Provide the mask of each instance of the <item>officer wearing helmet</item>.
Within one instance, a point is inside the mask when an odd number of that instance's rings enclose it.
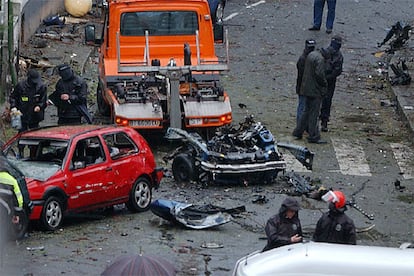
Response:
[[[287,197],[283,202],[279,210],[279,213],[271,217],[267,222],[265,227],[265,231],[267,236],[267,244],[263,250],[266,251],[278,247],[295,243],[302,242],[302,231],[301,224],[299,219],[298,212],[300,210],[300,206],[297,200],[291,197]]]
[[[10,107],[13,112],[20,111],[22,114],[22,122],[21,127],[18,132],[20,132],[39,127],[39,122],[44,121],[44,114],[46,106],[47,94],[47,88],[45,84],[42,80],[40,75],[38,71],[34,69],[30,69],[27,73],[27,79],[19,82],[15,87],[13,91],[10,96]]]
[[[57,108],[58,114],[58,125],[68,125],[81,124],[81,118],[84,117],[90,123],[90,116],[87,109],[87,101],[88,89],[86,81],[78,75],[76,75],[70,65],[66,64],[62,64],[57,67],[61,79],[56,84],[55,91],[48,97]]]
[[[318,220],[315,231],[313,237],[313,241],[318,242],[323,242],[345,244],[349,244],[356,245],[356,231],[355,226],[353,220],[348,217],[345,213],[346,209],[346,199],[344,194],[340,191],[329,191],[321,198],[329,203],[329,211],[323,214],[321,218]]]

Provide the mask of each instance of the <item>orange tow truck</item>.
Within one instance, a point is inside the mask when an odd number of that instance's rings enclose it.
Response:
[[[101,36],[96,35],[99,26],[89,24],[85,30],[85,42],[99,45],[99,82],[97,90],[97,101],[99,112],[104,115],[111,116],[112,121],[118,125],[130,126],[138,130],[165,130],[169,127],[191,130],[210,130],[231,123],[232,119],[232,111],[229,97],[220,82],[220,73],[228,69],[228,44],[225,30],[218,19],[213,20],[207,0],[110,0],[103,3],[104,17]],[[219,58],[216,54],[215,46],[221,44],[225,58]]]

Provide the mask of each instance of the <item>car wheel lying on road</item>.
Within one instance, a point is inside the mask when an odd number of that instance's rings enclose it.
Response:
[[[53,231],[59,228],[62,223],[63,219],[63,204],[61,200],[57,197],[52,196],[46,199],[43,209],[40,221],[42,228]]]
[[[151,202],[152,200],[152,192],[151,187],[149,182],[146,178],[142,177],[140,177],[135,183],[130,193],[129,200],[126,204],[127,208],[132,212],[142,212],[148,210]]]

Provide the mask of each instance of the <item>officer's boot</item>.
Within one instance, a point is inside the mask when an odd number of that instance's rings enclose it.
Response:
[[[321,123],[321,131],[324,132],[328,132],[328,125],[327,127],[328,121],[326,120],[322,120]]]

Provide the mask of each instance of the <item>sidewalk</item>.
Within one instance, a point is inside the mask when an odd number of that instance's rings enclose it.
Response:
[[[400,115],[402,119],[406,122],[407,125],[413,138],[414,136],[414,84],[413,86],[414,79],[411,84],[406,86],[394,86],[393,89],[397,104],[397,111]],[[414,73],[413,68],[411,68],[410,73],[413,79]]]
[[[396,109],[401,118],[406,124],[411,134],[412,138],[414,138],[414,45],[414,37],[411,37],[409,41],[407,41],[405,47],[400,50],[396,51],[391,60],[391,64],[397,64],[398,60],[405,60],[409,70],[409,73],[412,79],[410,85],[395,85],[391,87],[395,98],[394,98],[396,105]],[[390,76],[395,76],[392,72],[391,68],[389,68],[389,72]]]

